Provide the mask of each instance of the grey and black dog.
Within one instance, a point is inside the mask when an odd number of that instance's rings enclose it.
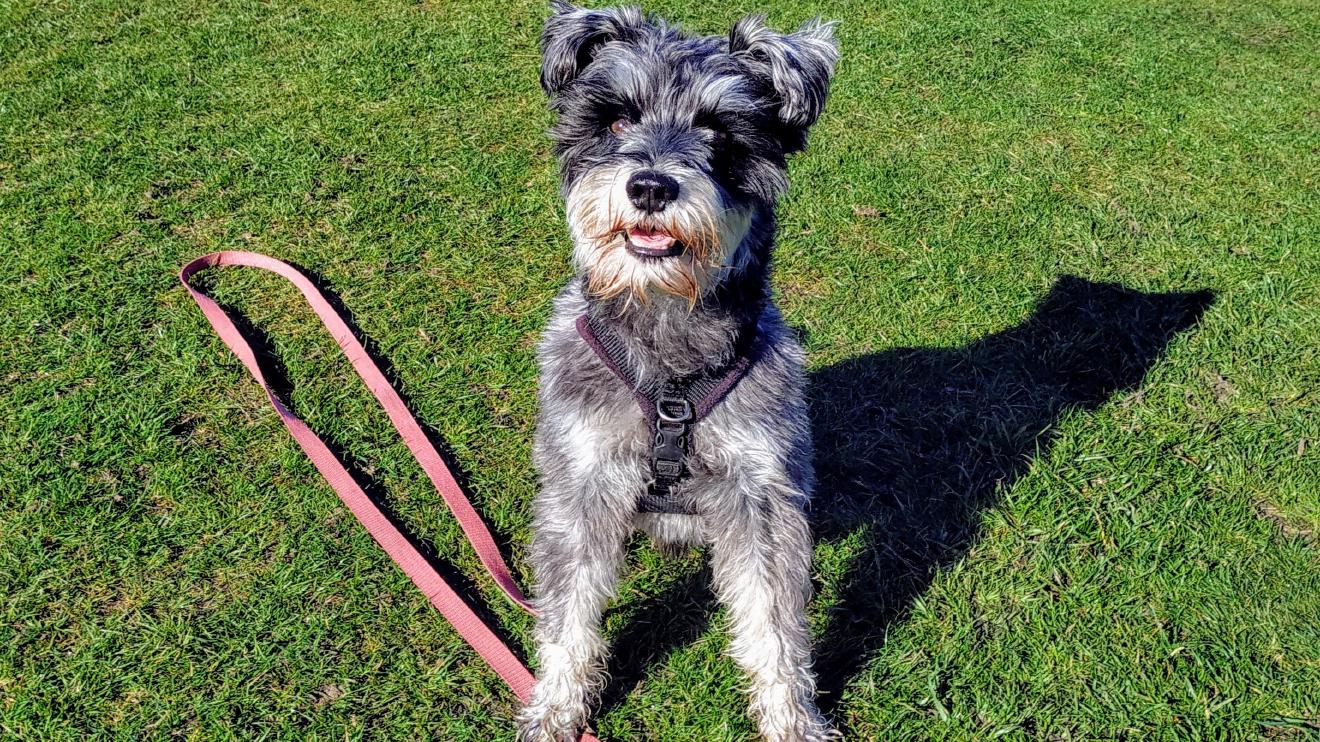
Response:
[[[810,595],[811,538],[804,510],[813,489],[812,450],[804,394],[803,352],[772,302],[769,282],[776,200],[787,189],[786,157],[804,148],[808,129],[821,113],[838,53],[831,25],[813,21],[792,33],[773,32],[758,15],[741,19],[726,36],[693,37],[636,8],[584,9],[557,2],[543,32],[541,81],[559,118],[552,131],[578,274],[560,294],[540,343],[540,409],[533,453],[542,486],[535,501],[532,561],[536,576],[538,684],[519,718],[521,741],[574,740],[604,682],[606,648],[598,630],[603,607],[613,594],[629,535],[639,528],[667,550],[708,543],[715,589],[733,624],[730,652],[750,678],[751,711],[765,739],[780,742],[838,738],[817,710],[805,605]],[[678,512],[649,512],[638,503],[654,485],[655,431],[626,382],[584,338],[580,320],[584,317],[616,341],[625,375],[641,386],[727,368],[739,357],[750,359],[743,376],[685,437],[684,478],[668,493],[683,505]]]

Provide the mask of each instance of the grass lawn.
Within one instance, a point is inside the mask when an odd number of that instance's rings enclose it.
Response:
[[[1320,733],[1320,9],[1313,0],[1264,3],[1088,0],[690,3],[667,0],[647,6],[702,32],[724,32],[741,13],[764,9],[781,29],[816,14],[838,20],[843,57],[827,111],[792,168],[793,194],[782,204],[776,292],[809,349],[821,484],[815,508],[817,597],[811,608],[825,706],[849,739],[1300,739]],[[546,8],[538,1],[1,1],[0,20],[0,737],[511,740],[515,701],[340,506],[173,276],[185,260],[213,249],[255,249],[298,262],[335,291],[422,420],[447,444],[523,581],[534,475],[528,464],[535,403],[534,341],[570,265],[534,45]],[[699,553],[668,562],[639,540],[606,627],[617,648],[597,728],[605,740],[749,740],[753,734]],[[520,651],[529,648],[530,621],[500,599],[406,449],[294,291],[268,275],[232,268],[199,279],[268,345],[294,406],[458,573]]]

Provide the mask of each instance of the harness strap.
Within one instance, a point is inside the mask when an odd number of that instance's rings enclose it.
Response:
[[[637,402],[654,436],[651,464],[651,481],[646,492],[637,499],[639,512],[686,514],[696,514],[695,510],[674,496],[677,485],[688,473],[685,461],[688,440],[692,426],[707,416],[746,374],[754,361],[750,352],[755,328],[744,328],[736,342],[734,360],[724,368],[679,379],[653,379],[640,383],[628,360],[628,349],[616,333],[588,313],[583,313],[576,321],[577,332],[601,360],[628,388]]]
[[[655,393],[659,390],[660,382],[654,379],[644,386],[639,383],[630,365],[626,362],[627,350],[620,338],[586,313],[576,319],[576,327],[579,334],[607,367],[622,380],[640,406],[643,414],[652,425],[656,419]]]
[[[633,395],[646,419],[653,424],[657,418],[656,403],[667,382],[653,378],[646,384],[640,384],[627,361],[628,352],[623,342],[616,334],[594,317],[585,313],[577,318],[575,325],[579,334],[608,368],[623,382]],[[707,416],[719,402],[723,400],[746,374],[755,360],[750,352],[755,331],[742,332],[735,347],[735,358],[728,366],[712,373],[705,373],[682,380],[687,388],[687,397],[693,404],[693,422],[698,422]]]
[[[289,264],[266,255],[243,251],[226,251],[206,254],[186,264],[178,276],[224,344],[238,357],[261,387],[288,430],[335,492],[379,544],[461,636],[509,686],[520,700],[529,701],[535,681],[533,675],[444,579],[412,542],[364,491],[320,437],[276,397],[258,363],[255,352],[225,312],[214,300],[188,283],[191,276],[207,268],[228,265],[254,267],[277,274],[297,287],[371,392],[383,406],[393,424],[458,521],[485,568],[509,600],[530,613],[536,613],[509,572],[489,531],[465,495],[440,455],[395,390],[327,298],[308,277]],[[599,742],[593,735],[584,732],[579,742]]]

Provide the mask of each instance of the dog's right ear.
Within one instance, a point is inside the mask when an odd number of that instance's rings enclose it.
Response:
[[[615,40],[627,41],[636,37],[647,22],[640,9],[635,6],[595,10],[578,7],[562,0],[552,0],[552,13],[545,23],[540,39],[542,52],[541,85],[552,99],[580,75],[602,45]]]

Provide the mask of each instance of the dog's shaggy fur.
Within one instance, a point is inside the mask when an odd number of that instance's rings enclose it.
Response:
[[[739,20],[727,36],[692,37],[635,8],[590,10],[557,3],[542,35],[542,83],[559,118],[553,130],[578,276],[561,292],[540,344],[540,411],[533,455],[542,485],[536,500],[532,558],[537,580],[539,682],[519,720],[521,741],[543,742],[575,739],[603,682],[605,646],[599,634],[601,611],[614,590],[628,535],[641,528],[663,547],[709,544],[716,592],[727,606],[732,624],[731,654],[750,677],[751,713],[768,741],[826,740],[836,736],[816,709],[805,605],[809,597],[810,536],[804,510],[813,488],[811,441],[803,394],[803,353],[772,302],[769,285],[775,202],[787,187],[786,157],[805,146],[807,130],[822,110],[838,53],[830,25],[812,21],[789,35],[773,31],[756,15]],[[653,432],[631,393],[581,338],[574,322],[586,312],[623,341],[636,379],[675,378],[728,365],[741,332],[754,327],[753,366],[730,394],[691,430],[686,477],[676,492],[698,515],[638,513],[638,498],[648,487]]]

